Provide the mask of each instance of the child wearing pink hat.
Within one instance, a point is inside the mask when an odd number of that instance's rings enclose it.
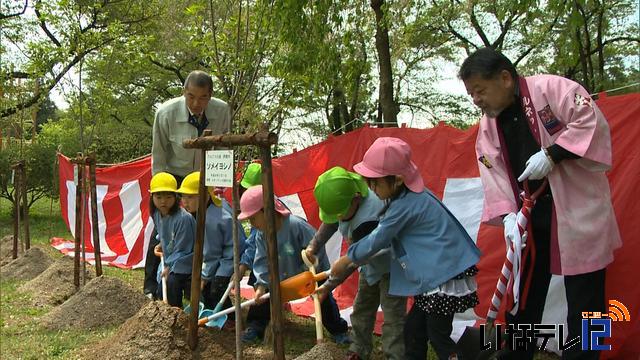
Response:
[[[308,270],[300,255],[301,251],[305,249],[315,232],[314,228],[303,219],[294,215],[279,201],[275,201],[276,218],[275,220],[278,256],[279,274],[281,281]],[[253,271],[256,281],[254,286],[256,290],[255,296],[258,306],[269,306],[267,302],[257,300],[269,289],[267,248],[263,233],[266,229],[266,220],[263,208],[263,185],[251,186],[241,197],[240,204],[241,212],[238,216],[239,220],[249,220],[252,226],[258,230],[255,236],[256,251],[253,263]],[[329,295],[321,304],[323,325],[338,343],[346,343],[350,341],[347,333],[348,323],[341,318],[335,299]],[[264,321],[250,321],[243,337],[243,341],[248,342],[262,338],[269,318]],[[323,248],[318,254],[319,265],[316,270],[325,271],[330,267],[326,253]]]
[[[384,137],[376,140],[364,155],[363,161],[354,166],[354,170],[365,178],[369,187],[386,205],[377,227],[368,235],[350,246],[346,256],[341,257],[331,268],[332,274],[339,277],[352,263],[361,265],[383,248],[391,247],[389,295],[414,296],[415,303],[406,318],[405,331],[405,359],[426,359],[429,340],[440,359],[455,358],[458,352],[455,342],[450,338],[453,317],[456,312],[463,312],[478,304],[477,289],[475,278],[480,252],[463,227],[438,198],[426,189],[418,169],[411,159],[411,150],[408,144],[398,138]]]

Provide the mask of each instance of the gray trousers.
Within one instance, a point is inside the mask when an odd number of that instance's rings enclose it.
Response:
[[[355,299],[351,316],[352,328],[352,343],[349,350],[356,353],[363,359],[368,359],[373,349],[372,339],[378,306],[382,307],[384,318],[382,329],[382,341],[384,354],[386,359],[403,359],[405,353],[403,332],[406,313],[406,297],[389,295],[389,274],[387,273],[375,285],[369,285],[362,275],[359,279],[358,291]]]

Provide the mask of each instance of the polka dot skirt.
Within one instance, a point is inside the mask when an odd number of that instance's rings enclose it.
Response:
[[[430,314],[449,315],[456,313],[460,313],[479,304],[479,300],[476,292],[474,292],[461,296],[446,295],[441,293],[436,293],[428,295],[423,294],[415,296],[414,299],[418,307],[425,312]],[[459,280],[467,277],[471,277],[476,275],[478,270],[474,265],[452,279]]]

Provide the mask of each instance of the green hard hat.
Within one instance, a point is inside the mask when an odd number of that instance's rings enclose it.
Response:
[[[314,190],[314,196],[319,206],[319,216],[322,222],[329,224],[338,222],[338,216],[343,216],[348,212],[355,194],[360,193],[363,197],[367,196],[369,189],[363,178],[358,174],[348,171],[343,168],[338,166],[328,170],[318,177]]]
[[[247,167],[240,183],[240,185],[246,189],[253,186],[262,184],[262,178],[261,163],[250,163]]]

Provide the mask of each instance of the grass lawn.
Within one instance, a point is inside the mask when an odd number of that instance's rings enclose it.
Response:
[[[79,331],[53,331],[44,329],[38,322],[38,318],[50,311],[52,307],[35,307],[31,305],[30,297],[20,293],[16,289],[24,282],[0,279],[0,359],[68,359],[72,351],[110,335],[114,332],[115,328],[90,331],[83,330]],[[54,237],[61,237],[70,239],[71,235],[61,217],[59,204],[57,200],[51,201],[47,198],[35,202],[30,210],[29,221],[31,245],[40,247],[53,257],[62,257],[61,253],[49,245],[49,238]],[[141,288],[144,274],[142,270],[126,270],[104,266],[103,271],[106,275],[120,278],[137,288]],[[0,237],[13,235],[13,214],[11,210],[11,203],[4,199],[0,199]]]
[[[23,282],[0,279],[0,359],[68,359],[73,357],[73,351],[96,342],[113,334],[117,328],[106,328],[92,331],[80,330],[53,331],[44,329],[39,323],[38,318],[50,311],[51,307],[32,307],[29,297],[16,291]],[[63,256],[49,244],[49,239],[54,236],[70,239],[71,235],[61,217],[59,203],[55,201],[51,203],[50,199],[41,199],[30,208],[30,222],[31,244],[42,248],[53,257]],[[295,339],[285,339],[287,354],[300,354],[311,348],[314,344],[315,334],[312,319],[304,319],[289,313],[287,316],[289,323],[300,330]],[[144,273],[142,269],[134,270],[126,270],[103,265],[105,275],[116,277],[141,290]],[[0,237],[13,234],[13,216],[10,203],[4,199],[0,199]],[[556,355],[538,354],[534,358],[547,360],[558,359]],[[381,349],[380,337],[374,337],[374,347]],[[435,353],[430,349],[428,359],[436,359]],[[383,357],[378,350],[375,358],[382,359]]]

